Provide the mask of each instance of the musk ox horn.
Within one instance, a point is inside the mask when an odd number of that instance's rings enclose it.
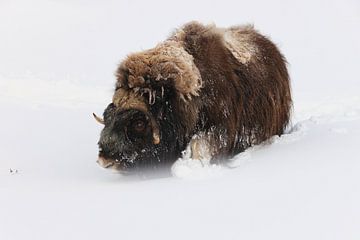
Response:
[[[146,115],[147,115],[150,120],[151,125],[153,133],[153,143],[156,145],[160,143],[160,132],[159,127],[155,119],[154,118],[154,117],[147,113]]]
[[[160,133],[159,128],[154,118],[151,118],[151,122],[153,133],[153,143],[156,145],[160,143]]]
[[[105,124],[103,119],[99,117],[98,117],[94,112],[93,115],[96,121],[99,122],[99,123],[104,125]]]
[[[153,136],[153,143],[156,145],[160,143],[160,138],[158,134],[159,133],[155,133],[154,131]]]

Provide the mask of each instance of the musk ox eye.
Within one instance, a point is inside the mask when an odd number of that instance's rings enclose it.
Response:
[[[135,122],[133,126],[134,130],[140,133],[141,131],[142,133],[145,129],[145,122],[141,120],[139,120]]]

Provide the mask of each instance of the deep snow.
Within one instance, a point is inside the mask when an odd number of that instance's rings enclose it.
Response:
[[[358,155],[360,130],[360,88],[358,70],[360,66],[360,7],[358,1],[304,1],[297,3],[278,1],[217,1],[211,4],[207,2],[182,1],[175,4],[158,1],[59,1],[55,0],[13,1],[6,0],[0,3],[0,137],[0,240],[33,239],[315,239],[360,239],[360,159]],[[102,169],[96,165],[97,142],[101,128],[91,116],[92,112],[101,113],[111,98],[116,65],[127,53],[151,47],[166,37],[170,30],[191,19],[196,19],[206,22],[212,21],[221,26],[251,22],[278,44],[290,63],[294,100],[294,111],[291,126],[285,136],[273,138],[269,143],[249,149],[235,157],[228,168],[216,165],[205,166],[185,158],[173,166],[173,177],[126,177]],[[182,13],[174,15],[173,8]]]

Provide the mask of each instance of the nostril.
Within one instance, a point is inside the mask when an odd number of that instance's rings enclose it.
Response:
[[[101,157],[106,157],[104,158],[109,157],[110,153],[109,155],[110,152],[109,149],[103,148],[104,147],[99,147],[99,151],[98,156]]]
[[[112,159],[113,159],[118,155],[116,150],[112,148],[105,146],[99,146],[99,150],[98,154],[99,158]]]
[[[108,147],[106,146],[108,145],[99,142],[98,144],[99,148],[99,152],[100,154],[108,152],[110,152],[110,148]]]
[[[100,146],[99,147],[99,152],[100,154],[104,152],[104,148]]]

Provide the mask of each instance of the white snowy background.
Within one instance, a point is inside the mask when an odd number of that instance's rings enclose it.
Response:
[[[120,1],[52,0],[0,0],[0,236],[1,240],[36,239],[182,239],[337,239],[360,239],[360,5],[359,0],[251,1],[236,0],[198,1],[124,0]],[[217,24],[223,27],[250,22],[264,34],[271,37],[288,59],[294,99],[292,127],[286,135],[272,140],[272,144],[255,147],[233,158],[231,169],[219,166],[201,167],[194,162],[177,162],[172,177],[154,178],[126,177],[103,170],[95,163],[97,155],[97,142],[101,128],[91,116],[92,111],[100,114],[111,99],[115,79],[113,75],[118,63],[129,53],[150,48],[167,37],[172,30],[191,20]]]

